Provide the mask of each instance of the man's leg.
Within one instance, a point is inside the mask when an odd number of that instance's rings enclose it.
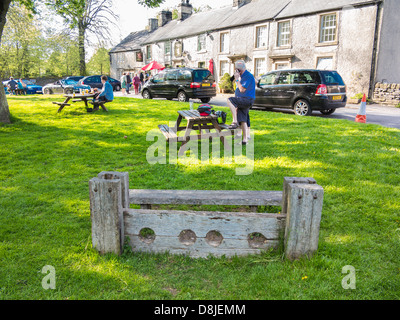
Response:
[[[247,134],[248,130],[247,122],[243,121],[242,123],[241,121],[242,137],[243,137],[242,141],[243,143],[247,143],[248,142],[248,138]]]
[[[227,103],[229,107],[232,114],[232,118],[233,118],[232,124],[237,124],[237,109],[232,103],[230,100],[230,98],[228,98],[227,101]]]

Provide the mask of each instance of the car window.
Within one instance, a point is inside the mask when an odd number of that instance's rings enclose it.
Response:
[[[155,83],[159,83],[164,81],[164,75],[166,74],[162,73],[158,73],[160,74],[156,74],[153,78],[153,82]]]
[[[93,83],[95,79],[94,78],[96,77],[89,77],[85,79],[84,82],[87,83]]]
[[[278,84],[282,85],[289,84],[293,84],[294,77],[295,73],[293,72],[285,72],[285,71],[280,73],[278,81]]]
[[[193,74],[194,80],[194,82],[201,82],[204,80],[209,80],[213,81],[214,79],[210,71],[208,70],[194,70]]]
[[[187,80],[190,81],[192,80],[192,75],[190,71],[188,70],[179,70],[178,73],[178,80],[183,81]]]
[[[23,80],[21,81],[28,85],[34,85],[31,81],[27,80]]]
[[[322,79],[325,84],[338,85],[345,85],[343,80],[341,76],[335,71],[321,71]]]
[[[260,79],[259,83],[261,86],[266,85],[271,85],[275,84],[275,82],[277,75],[276,73],[271,73],[269,74],[263,75]]]
[[[99,76],[95,76],[94,78],[94,82],[97,83],[101,83],[101,77]]]
[[[64,83],[67,85],[72,85],[76,84],[76,81],[69,79],[65,80],[64,79]]]
[[[301,71],[299,72],[294,72],[293,75],[293,83],[296,84],[304,84],[315,83],[316,81],[315,77],[315,73],[306,71]]]
[[[177,73],[179,72],[175,71],[171,71],[173,72],[167,72],[165,78],[166,81],[171,80],[169,81],[176,80],[177,80]]]

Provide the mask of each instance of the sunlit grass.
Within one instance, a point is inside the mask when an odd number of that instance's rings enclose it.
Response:
[[[224,157],[223,146],[219,157],[211,153],[204,159],[192,153],[174,163],[169,162],[171,150],[165,148],[166,164],[149,164],[146,157],[147,150],[156,141],[145,139],[150,131],[157,130],[157,125],[173,123],[177,117],[177,111],[190,106],[172,101],[117,98],[109,106],[110,112],[87,113],[82,103],[72,104],[59,113],[51,101],[62,100],[62,96],[26,96],[9,98],[13,124],[0,126],[0,299],[400,299],[399,269],[400,235],[400,131],[375,125],[315,117],[301,117],[273,112],[251,111],[252,129],[254,136],[254,162],[242,148],[242,155]],[[290,262],[283,259],[280,250],[247,257],[196,259],[166,254],[151,254],[125,252],[121,257],[110,255],[101,256],[92,249],[88,181],[100,171],[129,171],[131,188],[157,189],[250,190],[282,190],[283,177],[313,177],[325,190],[318,252],[312,259]],[[357,271],[357,290],[344,290],[341,285],[342,266],[353,265]],[[57,286],[55,290],[45,290],[41,287],[42,269],[47,264],[56,268]],[[247,165],[252,165],[251,175],[237,175],[237,170]],[[279,212],[279,207],[270,211]]]

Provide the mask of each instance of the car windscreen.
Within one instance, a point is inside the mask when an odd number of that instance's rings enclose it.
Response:
[[[78,83],[75,81],[70,79],[66,79],[65,81],[64,79],[64,83],[67,85],[75,85]]]
[[[341,76],[335,71],[321,71],[322,80],[324,84],[329,85],[345,85],[343,80]]]
[[[214,77],[213,76],[209,70],[194,70],[193,73],[193,81],[196,82],[202,82],[203,80],[207,80],[214,81]]]

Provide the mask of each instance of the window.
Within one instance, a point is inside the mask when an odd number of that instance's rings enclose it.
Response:
[[[331,57],[319,57],[317,60],[317,69],[322,70],[332,70],[333,68],[333,58]]]
[[[271,85],[275,84],[275,82],[277,75],[276,73],[271,73],[264,76],[262,76],[259,82],[260,87],[261,86],[266,85]]]
[[[190,71],[186,70],[179,70],[178,73],[178,80],[182,81],[183,80],[187,80],[191,81],[192,77],[192,75]]]
[[[267,27],[265,26],[259,26],[261,27],[256,27],[256,40],[255,47],[258,48],[266,47],[267,45]]]
[[[172,72],[167,72],[165,78],[166,81],[173,81],[177,80],[177,73],[179,72],[175,71],[170,71]]]
[[[227,61],[220,61],[220,76],[222,76],[226,73],[229,73],[229,62]]]
[[[167,55],[171,54],[171,43],[172,42],[168,41],[164,43],[164,54]]]
[[[201,51],[206,49],[206,35],[204,34],[200,35],[199,35],[197,39],[198,44],[197,51]]]
[[[193,72],[193,76],[194,82],[201,82],[204,80],[209,80],[213,81],[214,80],[213,76],[209,70],[196,70]]]
[[[205,62],[203,61],[199,62],[198,63],[198,68],[205,68]]]
[[[311,72],[295,72],[293,76],[293,83],[296,84],[305,84],[314,83],[316,82],[315,78],[316,74]]]
[[[321,15],[320,18],[320,36],[319,43],[335,42],[336,40],[337,26],[337,18],[336,14],[330,14],[328,15]]]
[[[275,70],[279,70],[288,69],[290,68],[289,63],[290,62],[280,62],[278,61],[274,63],[275,67]]]
[[[149,46],[146,46],[146,58],[147,60],[151,60],[152,58],[151,45],[147,45]]]
[[[220,52],[229,52],[229,44],[228,33],[221,33],[220,36]]]
[[[290,44],[290,38],[291,34],[290,29],[290,21],[286,21],[278,23],[278,30],[277,45],[278,47],[289,46]]]
[[[258,77],[266,72],[266,63],[265,58],[255,58],[255,72],[254,76],[257,77]]]
[[[166,75],[162,72],[158,74],[156,74],[153,78],[153,82],[155,83],[159,83],[164,81],[164,76]]]

